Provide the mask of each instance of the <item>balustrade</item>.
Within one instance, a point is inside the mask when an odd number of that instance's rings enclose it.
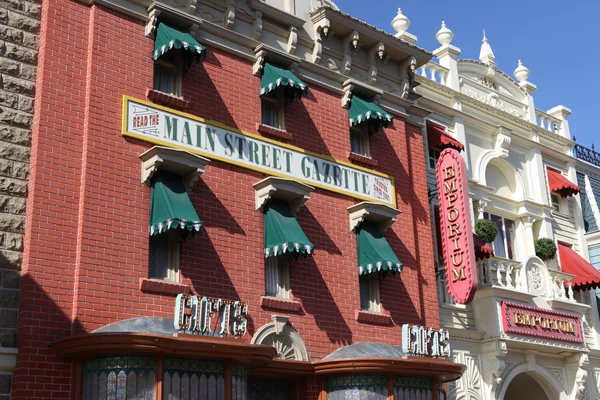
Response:
[[[574,277],[571,275],[556,271],[549,271],[550,277],[550,286],[551,292],[549,297],[560,300],[575,302],[571,279]]]
[[[426,64],[420,68],[420,75],[424,77],[439,83],[446,85],[447,78],[449,70],[446,68],[440,65],[430,61]]]
[[[553,133],[560,133],[561,121],[557,118],[552,116],[540,110],[536,110],[535,112],[537,125],[544,129],[549,131]]]

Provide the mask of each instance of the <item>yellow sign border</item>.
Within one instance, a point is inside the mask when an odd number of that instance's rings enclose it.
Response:
[[[393,207],[397,208],[397,202],[394,177],[386,174],[347,162],[338,160],[330,156],[316,153],[285,143],[281,142],[255,134],[243,131],[226,125],[217,121],[205,119],[194,115],[176,110],[153,103],[145,100],[141,100],[131,96],[123,95],[122,114],[122,125],[121,132],[122,136],[134,138],[143,141],[171,148],[175,148],[200,155],[207,158],[216,160],[243,168],[263,173],[270,176],[277,176],[285,178],[289,178],[288,174],[282,174],[259,167],[252,166],[206,152],[178,145],[159,139],[152,138],[133,132],[127,131],[127,108],[128,102],[132,101],[138,103],[183,117],[233,132],[261,141],[279,146],[314,157],[322,159],[349,167],[391,180],[391,186],[393,203]],[[294,180],[325,190],[366,201],[376,202],[389,205],[390,203],[374,199],[357,194],[355,195],[317,183],[296,177]]]

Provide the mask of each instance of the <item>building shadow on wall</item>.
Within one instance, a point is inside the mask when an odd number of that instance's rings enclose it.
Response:
[[[305,102],[318,103],[318,100],[309,88],[307,95],[301,99],[285,105],[286,131],[292,135],[294,139],[291,144],[315,153],[332,156],[322,136],[322,134],[314,123],[306,106]]]
[[[234,216],[227,210],[227,208],[202,179],[201,177],[194,186],[192,196],[192,200],[195,205],[200,218],[208,227],[217,227],[228,230],[227,233],[246,236],[246,233],[236,220]]]
[[[421,260],[419,256],[418,245],[414,257],[394,231],[390,229],[386,233],[386,237],[390,245],[397,255],[403,266],[403,271],[399,276],[386,278],[383,282],[381,290],[381,301],[385,308],[389,311],[395,323],[399,325],[406,323],[424,324],[426,315],[425,302],[426,298],[434,302],[437,308],[437,289],[434,282],[428,282],[423,275],[422,268],[429,268],[434,269],[433,265],[429,266],[421,264]],[[418,294],[413,291],[409,292],[403,280],[405,274],[407,269],[416,272],[417,281],[416,285]],[[419,308],[417,309],[412,299],[416,295],[418,295],[419,301]],[[393,279],[394,281],[385,282],[388,279]]]
[[[298,219],[303,227],[303,230],[309,239],[315,246],[316,251],[325,251],[329,254],[342,255],[341,251],[320,223],[310,211],[307,207],[303,207],[300,211]]]

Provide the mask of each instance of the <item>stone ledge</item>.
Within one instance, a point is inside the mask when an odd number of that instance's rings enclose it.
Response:
[[[377,160],[373,159],[374,158],[364,156],[353,152],[349,152],[347,158],[352,161],[356,163],[371,167],[376,167],[379,165]]]
[[[191,293],[191,290],[189,286],[184,284],[153,279],[144,278],[140,278],[140,290],[143,292],[147,292],[163,294],[175,296],[179,294],[186,293]]]
[[[189,101],[183,99],[183,98],[175,96],[162,92],[148,88],[146,94],[148,99],[156,103],[169,106],[175,107],[181,109],[186,109],[189,105]]]
[[[278,310],[294,312],[299,312],[301,308],[301,303],[295,300],[278,298],[269,296],[261,296],[261,300],[260,304],[262,308],[274,309]]]
[[[378,325],[382,325],[389,326],[393,325],[392,319],[390,315],[380,313],[364,311],[356,311],[356,320],[359,322]]]
[[[291,141],[293,139],[293,135],[283,130],[259,123],[257,123],[256,128],[258,132],[264,135],[274,137],[278,139],[282,139],[287,141]]]

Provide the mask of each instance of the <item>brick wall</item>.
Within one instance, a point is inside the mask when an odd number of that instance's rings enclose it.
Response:
[[[30,192],[28,200],[20,319],[20,347],[14,381],[14,399],[71,398],[73,367],[69,361],[54,357],[46,347],[49,342],[124,319],[140,316],[172,316],[174,296],[140,292],[139,279],[147,277],[149,188],[141,184],[139,155],[151,145],[120,136],[122,94],[142,99],[152,82],[151,40],[144,37],[144,24],[96,5],[90,7],[74,1],[50,0],[43,2],[35,133],[32,145]],[[306,342],[311,359],[319,359],[343,345],[359,341],[377,341],[400,345],[401,323],[439,325],[421,131],[396,119],[392,127],[372,137],[372,153],[384,172],[394,176],[401,216],[385,236],[404,265],[402,276],[386,278],[381,285],[382,304],[396,325],[387,327],[356,322],[359,299],[355,236],[349,230],[347,207],[356,203],[355,199],[322,190],[314,190],[298,221],[316,248],[314,257],[292,263],[290,280],[293,297],[303,305],[300,312],[290,314],[290,321]],[[250,337],[278,311],[261,309],[259,300],[264,291],[262,214],[254,210],[254,183],[265,175],[213,160],[193,190],[192,200],[206,226],[200,235],[182,244],[181,281],[201,295],[243,300],[250,304],[249,333]],[[209,47],[207,59],[184,76],[184,96],[190,103],[189,113],[256,134],[256,122],[260,120],[259,78],[253,76],[251,63]],[[293,137],[291,144],[344,161],[350,148],[348,119],[339,96],[313,86],[307,97],[286,107],[286,128]]]
[[[17,315],[20,287],[20,273],[23,256],[23,237],[25,226],[25,215],[31,136],[34,106],[36,65],[40,23],[40,6],[36,1],[22,0],[7,0],[0,3],[0,346],[4,348],[16,347],[18,343],[17,334]],[[0,399],[10,398],[10,375],[1,375],[10,371],[0,371]]]

